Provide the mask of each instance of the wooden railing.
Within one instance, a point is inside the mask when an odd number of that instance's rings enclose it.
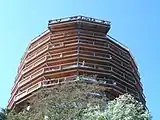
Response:
[[[75,45],[79,44],[78,43],[78,41],[75,41],[71,42],[58,42],[60,43],[51,44],[49,45],[49,49],[52,49],[61,47],[66,46],[64,47]]]
[[[24,74],[32,69],[42,63],[46,61],[47,60],[47,56],[45,56],[41,58],[36,61],[35,63],[31,64],[23,69],[22,75],[23,74]]]
[[[43,69],[39,69],[39,70],[35,72],[23,79],[21,79],[23,80],[18,83],[18,87],[19,87],[27,83],[37,77],[43,74],[44,73],[44,69],[42,68]]]
[[[45,73],[49,72],[54,71],[60,70],[62,68],[59,66],[48,66],[50,67],[45,67],[44,70]]]
[[[19,87],[26,83],[30,81],[31,77],[32,76],[29,76],[23,79],[18,83],[18,87]]]
[[[97,48],[108,48],[109,47],[108,43],[104,42],[96,41],[90,40],[80,39],[79,43],[82,44],[87,45],[91,45]]]
[[[14,99],[15,99],[16,102],[18,100],[30,93],[40,88],[41,86],[41,82],[39,82],[35,84],[23,91],[16,95]]]
[[[49,49],[49,48],[48,44],[47,46],[33,54],[32,56],[27,57],[25,63],[29,62],[30,61],[35,58]]]
[[[51,31],[47,30],[41,33],[41,34],[34,38],[33,40],[32,39],[30,44],[30,48],[33,48],[33,46],[36,46],[38,42],[38,43],[44,40],[44,39],[41,39],[44,36],[47,34]],[[40,40],[41,39],[41,40]]]
[[[39,82],[35,84],[23,91],[17,94],[13,100],[12,102],[10,99],[9,103],[16,101],[29,94],[34,91],[38,89],[42,86],[46,87],[44,86],[50,86],[55,85],[60,83],[69,82],[76,81],[77,76],[76,75],[74,76],[65,77],[53,79],[49,79],[42,81]]]
[[[23,79],[18,83],[18,87],[22,86],[23,85],[37,77],[41,75],[45,72],[46,73],[56,71],[63,69],[68,69],[76,67],[78,67],[77,63],[75,62],[73,63],[68,63],[63,65],[51,66],[45,67],[41,69],[39,69],[39,70],[35,72]]]
[[[107,65],[103,65],[92,63],[86,63],[85,61],[83,62],[79,62],[79,67],[85,68],[89,68],[98,70],[111,71],[112,69],[112,67]]]
[[[50,40],[50,37],[48,37],[42,41],[39,41],[36,46],[33,47],[28,50],[28,54],[29,53],[33,51],[41,46],[46,43]]]
[[[77,75],[75,75],[73,76],[63,77],[61,78],[49,79],[42,81],[42,86],[45,86],[43,87],[47,86],[51,86],[61,83],[70,82],[78,80],[76,79],[77,77]]]
[[[61,64],[61,69],[69,69],[73,68],[78,67],[78,63],[76,62],[72,62],[74,63],[69,63],[62,65]]]
[[[8,106],[7,106],[10,110],[13,105],[15,100],[13,96],[11,96],[8,102]]]

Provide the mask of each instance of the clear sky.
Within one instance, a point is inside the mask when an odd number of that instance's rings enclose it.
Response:
[[[113,37],[128,46],[135,57],[138,64],[145,95],[146,95],[147,105],[153,117],[153,120],[160,120],[160,115],[159,111],[160,107],[160,81],[159,77],[160,73],[160,52],[159,42],[160,28],[160,0],[22,0],[0,0],[0,69],[1,80],[0,93],[0,107],[6,107],[8,99],[9,99],[10,93],[20,60],[27,46],[32,39],[46,29],[48,20],[58,18],[71,16],[76,15],[82,15],[89,16],[106,20],[110,20],[112,23],[112,28],[109,33]]]

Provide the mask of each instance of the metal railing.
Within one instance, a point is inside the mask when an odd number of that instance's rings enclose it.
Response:
[[[93,22],[102,24],[109,25],[112,23],[109,21],[102,20],[90,17],[87,17],[79,15],[80,16],[75,16],[63,18],[51,20],[49,20],[48,24],[51,25],[52,24],[65,22],[70,21],[75,21],[79,20]]]

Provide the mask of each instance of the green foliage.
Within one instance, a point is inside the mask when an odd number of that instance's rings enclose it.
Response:
[[[141,102],[136,101],[131,95],[126,94],[124,95],[123,95],[110,102],[109,102],[108,106],[107,115],[109,119],[116,120],[120,120],[118,119],[125,120],[149,120],[150,118],[148,111],[145,111],[143,106]]]
[[[122,95],[118,98],[117,98],[112,101],[108,102],[108,106],[107,107],[104,111],[100,110],[100,107],[96,108],[90,107],[91,108],[87,110],[85,115],[84,116],[85,119],[88,120],[150,120],[151,118],[149,112],[146,110],[144,108],[141,102],[136,101],[132,96],[128,94],[123,94],[125,95]]]
[[[6,120],[7,118],[7,114],[10,112],[8,111],[10,110],[1,108],[0,111],[0,120]]]
[[[107,102],[106,97],[97,97],[87,94],[93,92],[100,92],[103,88],[93,84],[78,83],[74,82],[76,83],[68,83],[60,85],[58,85],[49,89],[50,88],[45,88],[38,92],[33,98],[31,102],[31,109],[28,111],[24,109],[24,110],[18,113],[13,112],[13,111],[8,114],[7,116],[7,120],[150,120],[151,118],[149,112],[145,110],[142,104],[134,99],[131,95],[125,94],[126,95],[121,95],[120,97],[108,102],[108,105]]]
[[[31,108],[29,111],[25,110],[17,114],[14,114],[14,112],[11,112],[8,116],[8,120],[44,120],[45,117],[47,117],[47,120],[81,120],[85,110],[89,108],[88,104],[90,104],[92,106],[102,106],[107,103],[105,97],[94,97],[91,95],[88,94],[94,91],[95,92],[100,92],[101,88],[100,90],[99,86],[92,84],[88,84],[81,82],[77,82],[79,83],[73,82],[75,83],[68,83],[60,85],[50,88],[44,88],[39,91],[33,98],[31,102]]]
[[[0,120],[5,120],[6,119],[5,110],[6,109],[1,109],[0,114]]]

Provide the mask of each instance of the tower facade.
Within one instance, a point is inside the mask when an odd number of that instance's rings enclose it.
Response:
[[[44,87],[51,87],[60,83],[80,80],[81,77],[83,80],[95,82],[106,87],[106,92],[110,95],[110,99],[114,98],[120,94],[129,93],[131,94],[145,105],[145,98],[143,94],[143,90],[142,85],[140,81],[140,77],[136,63],[128,48],[111,37],[107,34],[111,26],[110,22],[93,18],[81,16],[73,16],[73,17],[51,20],[48,23],[48,29],[44,32],[31,41],[20,63],[14,85],[11,91],[11,96],[8,103],[8,108],[13,109],[23,104],[26,100],[30,98],[33,93]]]

